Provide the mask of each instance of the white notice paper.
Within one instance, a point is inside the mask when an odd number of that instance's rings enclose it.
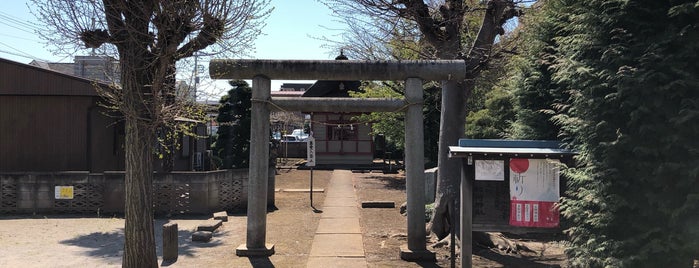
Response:
[[[475,180],[480,181],[505,181],[504,172],[504,160],[475,160]]]

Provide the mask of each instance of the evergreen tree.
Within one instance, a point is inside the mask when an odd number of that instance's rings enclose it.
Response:
[[[699,129],[699,7],[694,0],[659,1],[655,0],[592,0],[588,1],[550,0],[549,4],[560,14],[556,19],[558,30],[554,39],[558,45],[552,76],[561,89],[570,93],[568,99],[558,107],[560,113],[554,117],[571,146],[579,152],[577,167],[565,171],[570,176],[568,196],[562,203],[562,213],[573,225],[567,231],[571,239],[569,254],[572,267],[690,267],[699,250],[699,144],[696,140]]]
[[[479,139],[496,139],[505,137],[505,133],[514,119],[513,100],[512,94],[504,89],[496,86],[490,92],[486,93],[485,108],[474,112],[470,112],[466,119],[466,136],[470,138]]]
[[[496,51],[488,63],[488,68],[480,73],[476,80],[474,89],[470,97],[466,102],[468,113],[466,118],[465,131],[466,137],[477,139],[494,139],[505,138],[510,125],[514,119],[514,97],[512,93],[513,88],[510,84],[514,81],[508,78],[512,75],[511,65],[513,54],[509,53],[505,53],[505,51],[514,51],[520,42],[516,32],[503,37],[499,43],[494,46]]]
[[[251,104],[252,90],[248,84],[242,80],[228,81],[233,88],[229,90],[227,95],[223,96],[220,101],[219,113],[216,119],[219,125],[214,150],[216,158],[220,161],[220,169],[249,168],[249,153],[251,118]]]
[[[565,98],[565,92],[551,79],[553,62],[557,48],[554,38],[557,33],[558,27],[555,23],[557,19],[556,10],[549,5],[535,4],[535,6],[527,11],[525,16],[521,18],[522,29],[519,33],[519,41],[520,53],[512,58],[508,65],[510,70],[509,77],[503,86],[506,90],[514,95],[514,108],[516,115],[513,123],[508,127],[508,137],[519,139],[546,140],[554,140],[558,139],[559,128],[551,119],[554,113],[554,106],[561,103]]]

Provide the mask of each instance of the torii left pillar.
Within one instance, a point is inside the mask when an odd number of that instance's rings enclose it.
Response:
[[[268,178],[269,135],[270,131],[269,120],[270,111],[267,103],[270,99],[271,83],[270,79],[261,75],[253,77],[252,84],[252,93],[250,151],[250,156],[248,196],[247,230],[246,243],[239,246],[236,250],[236,255],[241,256],[270,256],[274,254],[274,244],[266,244],[266,214],[267,204]]]
[[[408,238],[408,243],[400,248],[400,258],[407,261],[435,261],[435,253],[431,252],[426,249],[426,233],[424,215],[425,215],[424,168],[424,138],[422,106],[423,100],[423,93],[422,80],[418,78],[407,78],[405,84],[405,100],[408,106],[405,116],[405,164],[406,176],[407,208],[408,220],[407,224]]]

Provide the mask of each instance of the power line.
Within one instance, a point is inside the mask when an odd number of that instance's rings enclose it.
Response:
[[[12,35],[1,33],[0,32],[0,36],[4,36],[12,38],[24,40],[38,43],[41,42],[35,39],[32,39],[24,37],[23,37]]]
[[[19,30],[32,33],[37,30],[39,30],[39,27],[35,24],[24,21],[20,18],[11,15],[4,12],[0,11],[0,19],[3,19],[4,21],[0,20],[0,24],[1,23]]]
[[[12,28],[21,31],[16,33],[16,35],[5,33],[0,33],[0,36],[9,37],[13,39],[29,41],[38,44],[42,43],[36,39],[30,37],[36,37],[36,33],[40,31],[40,27],[35,23],[10,14],[6,12],[0,11],[0,25],[3,25],[8,28]],[[8,49],[0,50],[0,53],[11,55],[34,60],[47,61],[47,60],[32,55],[25,51],[28,50],[21,44],[6,43],[0,42],[0,44]],[[26,33],[31,34],[26,37],[24,37],[22,33]],[[19,50],[17,47],[24,48]],[[2,41],[8,41],[6,39]]]
[[[31,55],[29,55],[29,54],[25,52],[15,48],[2,42],[0,42],[0,45],[2,45],[11,49],[17,52],[31,57]]]
[[[32,59],[33,60],[37,60],[46,61],[41,59],[40,59],[27,54],[21,54],[13,52],[0,49],[0,53],[3,53],[15,56]]]

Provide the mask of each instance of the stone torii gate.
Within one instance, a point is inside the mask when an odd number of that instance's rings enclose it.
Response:
[[[426,235],[424,215],[424,161],[422,104],[423,100],[423,81],[463,80],[465,76],[465,64],[462,60],[410,61],[303,60],[239,60],[222,59],[210,61],[209,69],[211,79],[252,79],[252,111],[248,200],[246,244],[240,245],[236,250],[237,256],[268,256],[274,254],[274,245],[266,243],[266,226],[269,142],[269,117],[271,109],[298,110],[322,112],[392,112],[405,110],[405,156],[407,203],[407,225],[408,245],[401,247],[401,259],[411,261],[425,259],[434,259],[434,254],[426,249]],[[336,80],[405,81],[405,99],[388,99],[382,98],[360,99],[356,98],[280,97],[270,98],[271,80],[313,80],[311,79]]]

